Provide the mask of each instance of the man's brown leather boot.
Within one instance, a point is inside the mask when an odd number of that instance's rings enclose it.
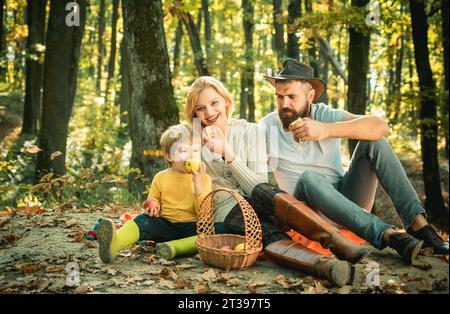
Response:
[[[255,210],[261,211],[257,214],[262,214],[266,216],[275,216],[279,222],[279,226],[288,226],[308,238],[319,242],[325,248],[327,248],[340,259],[356,263],[369,254],[369,249],[363,246],[356,244],[342,236],[337,228],[333,226],[312,209],[289,194],[269,184],[264,183],[256,186],[253,191],[251,197]]]
[[[289,240],[280,240],[267,245],[264,251],[267,259],[282,266],[297,270],[303,273],[327,279],[332,283],[341,286],[352,284],[353,281],[354,269],[350,263],[331,257],[324,256],[309,249],[296,242]]]

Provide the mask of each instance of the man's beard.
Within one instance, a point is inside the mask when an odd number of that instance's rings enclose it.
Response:
[[[308,105],[298,112],[288,108],[283,108],[278,110],[278,114],[283,126],[285,129],[289,129],[289,125],[300,117],[300,118],[304,118],[308,116],[309,114],[309,110],[310,106],[308,103]],[[291,113],[288,116],[287,113]]]

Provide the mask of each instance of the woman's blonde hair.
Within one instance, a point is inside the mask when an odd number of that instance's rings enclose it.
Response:
[[[197,79],[190,87],[188,91],[186,99],[185,112],[185,117],[189,125],[192,125],[192,119],[195,118],[195,109],[198,99],[199,94],[205,89],[209,87],[213,88],[213,89],[225,99],[226,103],[226,115],[229,120],[234,110],[234,103],[230,93],[224,86],[221,82],[213,77],[209,76],[202,76]]]

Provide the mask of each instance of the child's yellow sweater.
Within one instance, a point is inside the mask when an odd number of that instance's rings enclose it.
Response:
[[[148,198],[151,198],[159,202],[160,206],[160,211],[159,216],[167,219],[172,222],[190,222],[197,221],[197,214],[199,211],[201,202],[212,189],[211,177],[204,173],[202,175],[202,181],[203,191],[199,196],[195,196],[194,188],[192,180],[192,174],[186,174],[173,172],[169,168],[156,174],[152,182],[150,192]]]

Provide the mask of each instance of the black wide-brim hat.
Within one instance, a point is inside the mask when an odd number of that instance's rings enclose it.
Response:
[[[320,79],[314,77],[314,71],[312,67],[306,64],[297,61],[293,59],[286,59],[283,63],[283,68],[277,75],[273,76],[267,75],[263,75],[264,78],[275,87],[276,80],[304,80],[308,81],[312,85],[316,92],[314,99],[321,97],[324,93],[326,89],[326,84]]]

